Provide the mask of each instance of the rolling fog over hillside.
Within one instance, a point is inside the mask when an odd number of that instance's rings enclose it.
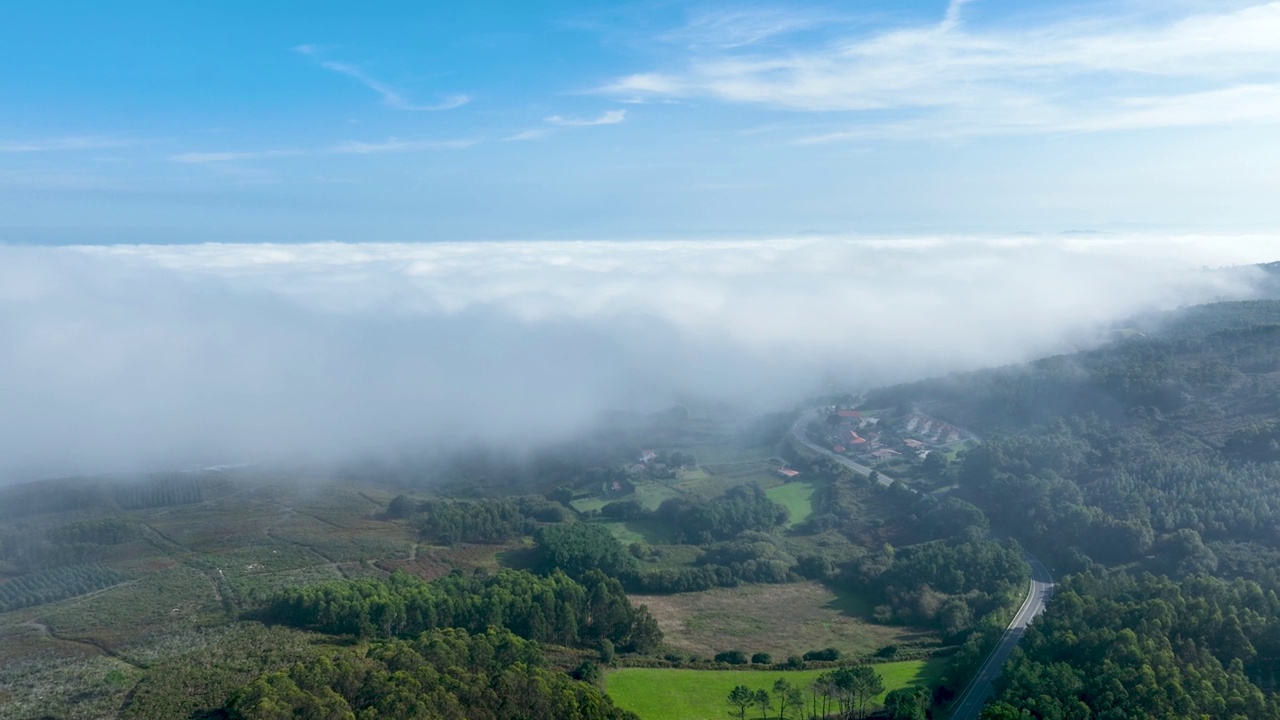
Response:
[[[1106,336],[1108,324],[1141,312],[1252,295],[1259,275],[1254,269],[1205,271],[1205,267],[1273,260],[1273,242],[1255,238],[1153,238],[1076,236],[1057,238],[795,240],[714,242],[221,245],[0,248],[0,480],[275,459],[342,460],[355,453],[392,452],[455,440],[525,448],[580,432],[603,410],[654,410],[689,397],[728,402],[747,410],[777,409],[832,383],[861,386],[1015,361],[1094,344]]]

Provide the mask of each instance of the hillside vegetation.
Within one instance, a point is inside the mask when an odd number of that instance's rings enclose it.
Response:
[[[1069,578],[1004,674],[1000,705],[989,709],[990,717],[1062,718],[1158,716],[1277,717],[1273,666],[1280,655],[1274,598],[1280,588],[1274,568],[1280,544],[1280,327],[1280,302],[1260,301],[1206,306],[1168,317],[1142,333],[1086,353],[878,390],[867,403],[927,407],[931,413],[980,429],[988,437],[953,470],[962,494],[983,509],[996,528],[1022,539],[1063,570],[1084,573]]]

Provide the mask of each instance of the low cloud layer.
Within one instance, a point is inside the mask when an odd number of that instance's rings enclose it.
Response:
[[[1205,272],[1206,267],[1280,259],[1280,241],[1264,238],[1025,238],[699,242],[637,242],[127,246],[0,249],[0,482],[57,474],[162,468],[279,458],[339,459],[355,453],[403,450],[453,440],[527,446],[580,432],[604,409],[656,409],[688,397],[731,401],[752,409],[783,407],[832,383],[863,385],[1020,360],[1095,343],[1108,323],[1135,313],[1251,294],[1252,272]]]

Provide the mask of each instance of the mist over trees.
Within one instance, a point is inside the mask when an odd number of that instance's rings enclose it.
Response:
[[[1097,343],[1110,322],[1136,313],[1217,298],[1249,296],[1265,278],[1258,271],[1204,272],[1202,247],[1159,245],[1137,258],[1104,244],[1023,240],[1013,244],[996,239],[691,242],[236,246],[232,245],[0,248],[0,310],[6,329],[0,376],[0,483],[86,473],[151,471],[259,461],[340,463],[362,458],[385,459],[433,446],[477,444],[526,449],[577,437],[609,410],[666,408],[684,396],[731,402],[750,411],[784,408],[828,378],[864,385],[1014,361]],[[78,328],[50,337],[48,328]],[[860,311],[833,314],[834,305]]]

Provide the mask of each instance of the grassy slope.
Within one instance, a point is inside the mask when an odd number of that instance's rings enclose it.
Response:
[[[651,669],[632,668],[614,671],[607,675],[607,692],[620,707],[634,712],[644,720],[697,720],[727,717],[727,695],[735,685],[746,685],[753,689],[769,689],[778,678],[783,677],[804,688],[824,670],[790,671]],[[907,661],[873,666],[884,678],[885,692],[912,684],[929,684],[937,680],[944,667],[941,661]],[[748,716],[758,717],[758,710]]]

